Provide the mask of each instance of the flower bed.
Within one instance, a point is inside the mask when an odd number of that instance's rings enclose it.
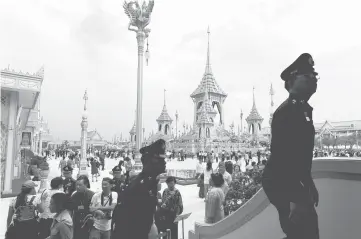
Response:
[[[242,175],[239,180],[233,181],[230,185],[229,190],[226,196],[225,203],[225,210],[226,216],[234,212],[239,208],[244,205],[247,201],[253,197],[262,186],[261,182],[262,174],[263,170],[253,170],[248,172],[247,172]]]

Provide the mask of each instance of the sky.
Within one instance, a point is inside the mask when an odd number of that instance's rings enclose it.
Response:
[[[146,135],[157,130],[156,118],[161,114],[166,88],[166,104],[175,129],[175,112],[179,113],[178,128],[184,123],[193,124],[193,103],[189,95],[198,87],[204,73],[207,49],[207,26],[210,28],[210,57],[214,76],[219,85],[228,95],[224,103],[226,129],[233,121],[236,128],[240,123],[241,108],[245,119],[252,107],[252,90],[254,86],[257,107],[264,120],[263,127],[267,127],[270,113],[270,86],[272,82],[275,91],[274,100],[277,107],[288,97],[279,74],[302,53],[307,52],[313,56],[316,70],[320,76],[317,93],[311,98],[310,103],[314,108],[314,122],[361,119],[360,101],[361,77],[361,16],[359,12],[361,2],[357,0],[336,1],[332,0],[230,0],[226,1],[212,0],[155,0],[150,24],[149,49],[150,53],[149,66],[144,65],[143,94],[143,125]],[[129,20],[122,7],[124,1],[116,0],[0,0],[0,68],[9,67],[17,71],[34,73],[44,64],[45,76],[41,91],[41,114],[48,123],[52,136],[57,139],[79,140],[84,91],[88,91],[88,111],[89,131],[96,129],[105,140],[112,140],[115,134],[128,138],[135,118],[137,87],[137,44],[135,32],[128,31]]]

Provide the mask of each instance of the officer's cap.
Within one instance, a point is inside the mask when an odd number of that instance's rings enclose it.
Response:
[[[166,158],[165,153],[166,147],[166,143],[163,139],[159,139],[150,145],[142,148],[141,147],[140,152],[143,156],[146,155],[155,155],[164,158]]]
[[[72,172],[73,170],[74,169],[70,166],[65,166],[64,168],[63,166],[63,171],[66,172]]]
[[[312,56],[308,53],[303,53],[289,66],[281,73],[281,79],[285,81],[287,81],[292,78],[293,75],[306,74],[311,74],[318,75],[318,74],[314,69],[314,62]]]
[[[112,170],[113,173],[117,173],[121,172],[121,168],[119,166],[115,166]]]

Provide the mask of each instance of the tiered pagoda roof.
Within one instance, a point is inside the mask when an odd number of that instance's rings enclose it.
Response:
[[[160,121],[164,122],[168,121],[171,122],[173,121],[169,115],[166,108],[166,104],[165,106],[164,104],[163,109],[160,115],[157,119],[158,123]]]
[[[162,111],[160,115],[157,119],[156,121],[159,122],[169,122],[171,123],[173,121],[171,117],[169,115],[167,111],[166,105],[165,94],[165,89],[164,91],[164,105]]]
[[[198,98],[196,97],[205,93],[206,89],[208,89],[208,93],[209,92],[220,95],[226,97],[227,95],[220,87],[216,81],[214,76],[213,75],[210,60],[210,55],[209,36],[210,32],[208,27],[208,41],[207,58],[205,71],[202,80],[195,91],[191,94],[191,98]]]
[[[130,134],[136,134],[136,125],[134,122],[132,129],[130,130]]]
[[[249,121],[263,121],[263,119],[261,115],[259,113],[256,106],[255,100],[254,87],[253,89],[253,105],[251,111],[249,115],[246,119],[247,123]]]

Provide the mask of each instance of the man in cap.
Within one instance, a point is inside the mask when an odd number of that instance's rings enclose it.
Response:
[[[124,191],[126,186],[125,181],[125,177],[122,173],[121,167],[117,166],[116,166],[112,169],[113,179],[113,186],[111,189],[112,191],[117,192],[118,196],[118,202],[120,201],[121,195]]]
[[[68,166],[63,167],[63,174],[64,178],[65,178],[63,183],[64,193],[70,198],[73,193],[76,189],[76,180],[72,178],[73,170],[73,168],[72,167],[67,165]]]
[[[157,203],[157,183],[158,185],[157,177],[161,174],[165,172],[166,165],[165,158],[165,141],[161,139],[148,146],[141,148],[140,152],[142,155],[141,159],[143,166],[142,172],[133,180],[132,180],[126,189],[122,201],[117,205],[123,208],[117,212],[115,223],[114,238],[135,239],[148,239],[148,235],[154,222],[154,215]]]
[[[319,196],[311,175],[315,131],[312,119],[312,112],[313,108],[307,103],[311,96],[315,93],[317,88],[318,74],[313,68],[314,62],[310,54],[304,53],[293,63],[286,69],[282,72],[281,77],[285,82],[285,87],[289,93],[289,97],[274,113],[271,128],[272,128],[271,155],[265,167],[262,180],[264,190],[270,201],[278,210],[281,227],[288,239],[319,239],[318,218],[315,208],[318,204]]]

